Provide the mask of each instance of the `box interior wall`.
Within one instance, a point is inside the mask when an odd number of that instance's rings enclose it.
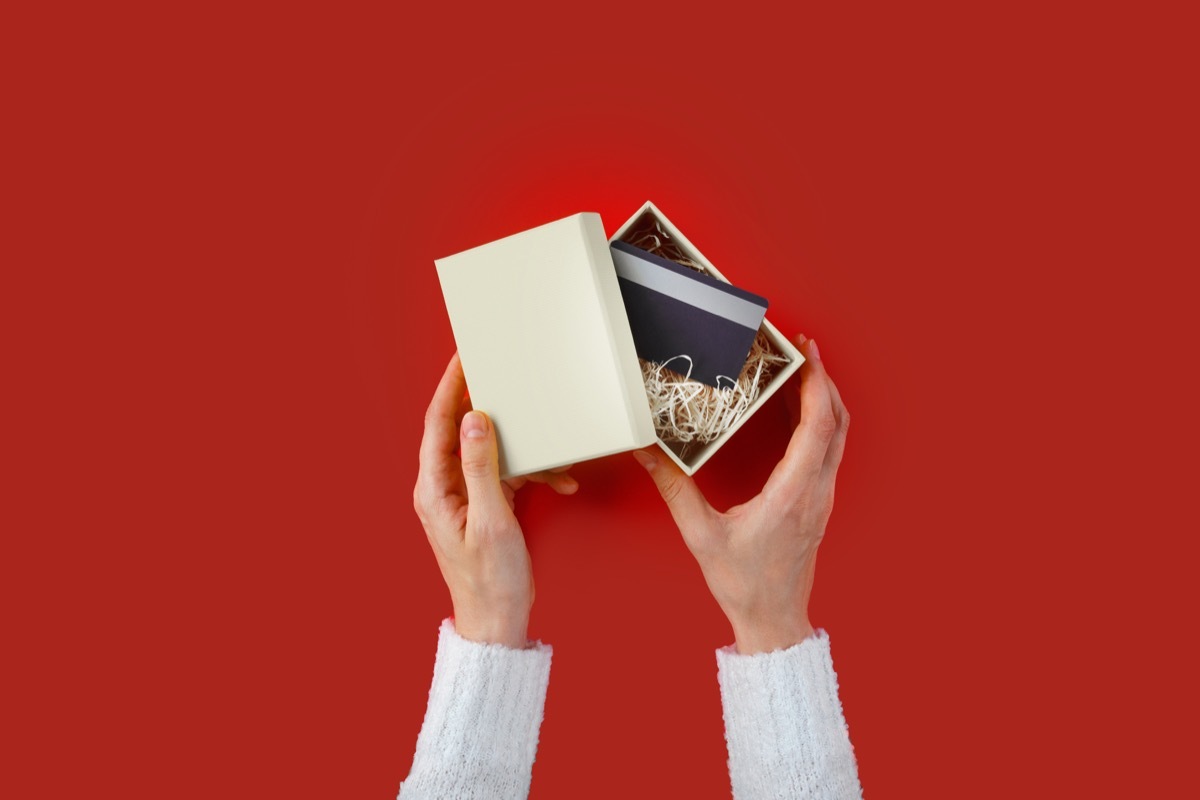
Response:
[[[756,399],[729,429],[711,442],[689,447],[681,458],[681,449],[677,444],[658,440],[660,446],[687,474],[692,475],[718,450],[799,367],[804,359],[795,346],[789,341],[765,318],[759,329],[776,351],[788,360],[765,385]],[[636,212],[610,237],[610,241],[621,240],[632,231],[638,230],[648,218],[658,222],[676,243],[683,254],[705,273],[726,282],[730,283],[653,204],[648,201]]]

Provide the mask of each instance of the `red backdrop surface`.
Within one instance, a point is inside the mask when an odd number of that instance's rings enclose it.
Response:
[[[6,725],[15,736],[9,796],[388,798],[407,772],[426,702],[438,622],[451,606],[411,505],[423,411],[454,346],[432,259],[582,210],[600,211],[609,232],[650,198],[735,282],[770,298],[774,324],[815,338],[855,420],[815,588],[813,621],[830,631],[846,714],[868,797],[1158,796],[1178,786],[1188,739],[1171,732],[1196,709],[1184,617],[1197,525],[1187,506],[1196,428],[1177,349],[1194,331],[1194,298],[1176,278],[1197,263],[1173,233],[1196,216],[1183,24],[1166,9],[914,3],[704,11],[635,5],[453,8],[246,6],[184,14],[161,6],[82,9],[37,19],[9,10],[10,147],[6,339],[13,381],[6,567]],[[524,489],[519,502],[538,581],[531,633],[556,647],[533,785],[533,798],[729,796],[713,650],[732,637],[647,477],[626,454],[580,465],[576,497]],[[697,476],[714,505],[727,506],[753,495],[786,445],[786,414],[777,396]]]

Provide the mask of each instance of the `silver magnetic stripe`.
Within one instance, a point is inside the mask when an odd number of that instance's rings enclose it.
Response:
[[[764,308],[745,299],[725,292],[636,257],[613,247],[611,251],[616,272],[619,277],[663,294],[751,329],[757,329],[761,323],[765,312]]]

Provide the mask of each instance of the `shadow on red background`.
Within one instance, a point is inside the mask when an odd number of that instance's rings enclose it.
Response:
[[[814,622],[828,629],[868,797],[1128,796],[1170,792],[1186,742],[1166,736],[1172,708],[1195,708],[1178,627],[1192,558],[1178,552],[1192,467],[1173,442],[1194,442],[1195,426],[1171,348],[1191,334],[1191,294],[1174,289],[1175,270],[1192,263],[1168,233],[1193,220],[1181,199],[1194,160],[1170,155],[1195,138],[1174,76],[1184,73],[1183,25],[1140,10],[1134,18],[1084,5],[994,9],[931,3],[732,13],[553,6],[541,10],[209,8],[195,16],[158,7],[85,9],[47,19],[14,11],[12,189],[11,366],[15,396],[7,606],[14,671],[5,715],[18,738],[14,797],[389,797],[407,771],[429,688],[437,624],[450,604],[410,504],[423,409],[453,348],[432,259],[582,210],[600,211],[609,232],[651,198],[733,282],[771,298],[770,319],[785,332],[814,336],[855,420],[815,590]],[[520,499],[539,587],[531,633],[556,647],[532,797],[728,797],[714,650],[732,637],[645,474],[624,454],[579,466],[580,493],[563,499],[535,487]],[[789,431],[777,397],[697,477],[716,506],[753,495],[782,451]]]

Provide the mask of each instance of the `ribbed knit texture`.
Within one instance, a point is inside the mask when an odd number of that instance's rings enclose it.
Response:
[[[527,799],[548,682],[552,650],[540,642],[525,650],[468,641],[458,636],[450,619],[441,624],[429,702],[410,774],[400,787],[399,800],[518,800]],[[840,702],[827,633],[822,631],[790,648],[765,654],[741,655],[731,646],[716,651],[733,793],[736,800],[846,799],[862,797],[854,755]],[[642,797],[634,786],[628,796]]]
[[[718,676],[722,698],[732,787],[735,800],[781,800],[795,798],[819,798],[823,800],[839,800],[862,797],[853,750],[839,697],[827,634],[823,630],[788,649],[753,655],[738,654],[733,646],[717,650]]]
[[[400,786],[400,800],[517,800],[528,796],[550,670],[552,648],[537,641],[527,650],[469,641],[458,635],[450,618],[441,624],[429,700],[410,774]]]

